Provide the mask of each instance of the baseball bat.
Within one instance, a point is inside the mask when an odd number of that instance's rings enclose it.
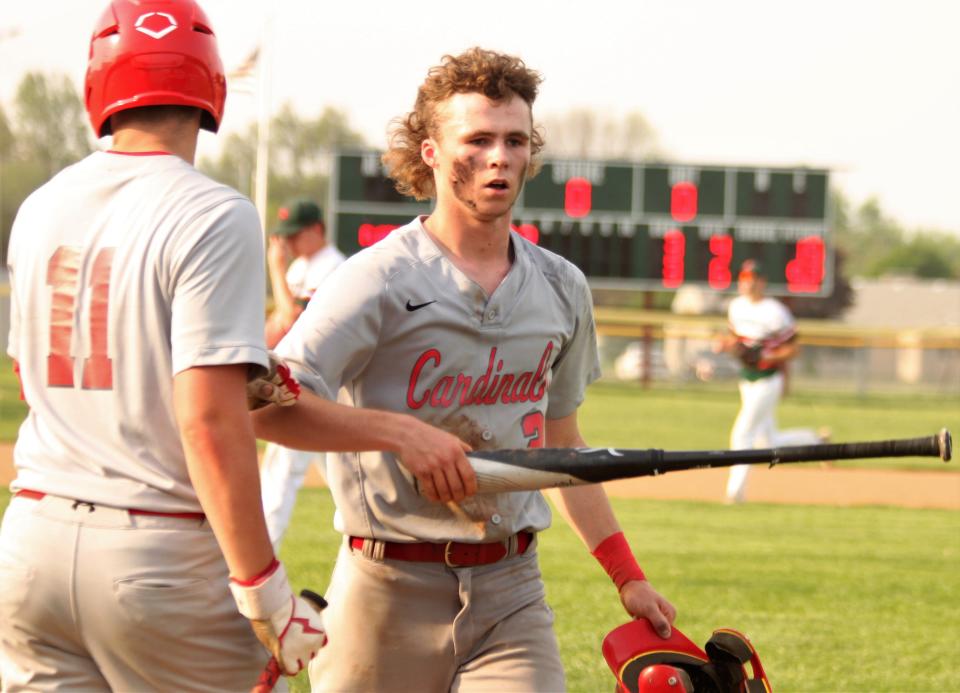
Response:
[[[475,451],[468,453],[468,459],[476,473],[479,493],[495,493],[589,484],[642,476],[655,476],[674,471],[732,466],[738,464],[775,464],[866,458],[917,456],[937,456],[945,462],[951,460],[952,440],[949,431],[945,428],[935,435],[915,438],[845,443],[831,443],[738,450],[668,451],[658,449],[570,448],[552,448]]]
[[[276,658],[271,657],[252,688],[250,693],[271,693],[282,676],[283,672]],[[301,597],[314,603],[318,609],[323,610],[328,604],[322,596],[308,589],[303,589],[300,593]]]

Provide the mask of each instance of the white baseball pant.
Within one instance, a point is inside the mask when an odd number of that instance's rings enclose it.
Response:
[[[4,691],[249,691],[269,658],[255,636],[248,621],[239,612],[228,588],[228,570],[212,532],[205,520],[136,515],[120,509],[91,505],[49,495],[39,500],[14,496],[6,510],[0,530],[0,674]]]
[[[325,478],[325,453],[291,449],[269,442],[264,450],[260,472],[261,495],[268,532],[274,547],[277,552],[290,521],[297,497],[311,463],[315,461],[320,472]]]
[[[793,445],[815,444],[821,441],[814,429],[802,428],[778,430],[776,422],[776,410],[783,392],[784,379],[782,373],[778,372],[770,376],[753,381],[741,379],[739,383],[741,406],[731,431],[730,448],[734,450]],[[728,476],[726,494],[728,501],[739,503],[745,501],[747,481],[751,465],[732,465]]]

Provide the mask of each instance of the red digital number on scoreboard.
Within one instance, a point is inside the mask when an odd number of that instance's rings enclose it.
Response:
[[[539,228],[534,224],[524,223],[526,224],[513,225],[512,229],[526,239],[535,244],[539,244],[539,239],[540,235]]]
[[[708,263],[708,283],[711,288],[721,290],[729,287],[732,280],[730,266],[733,254],[733,237],[726,235],[710,236],[709,243],[709,251],[714,256]]]
[[[671,189],[670,212],[673,219],[681,223],[691,221],[696,217],[698,209],[698,190],[696,185],[687,181],[682,181],[673,185]]]
[[[678,229],[672,229],[665,234],[663,240],[662,271],[662,283],[665,288],[677,288],[683,284],[686,247],[686,240],[684,234]]]
[[[581,218],[587,216],[590,212],[592,208],[592,185],[588,179],[578,177],[574,177],[567,180],[564,193],[564,210],[567,215],[573,218]]]
[[[362,249],[371,246],[383,239],[393,230],[400,227],[397,225],[364,223],[358,228],[357,237],[358,243]]]
[[[824,277],[824,265],[825,251],[823,239],[816,236],[812,236],[798,240],[795,246],[795,258],[787,262],[785,272],[788,290],[795,293],[815,293],[820,290]]]

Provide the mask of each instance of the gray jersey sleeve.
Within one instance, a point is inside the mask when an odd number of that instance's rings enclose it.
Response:
[[[266,365],[267,361],[264,341],[265,283],[263,244],[256,208],[246,199],[234,198],[196,217],[181,240],[180,253],[175,255],[172,276],[172,317],[171,322],[172,362],[174,374],[194,366],[252,363]]]
[[[379,280],[376,265],[366,261],[370,254],[362,254],[350,258],[335,269],[313,294],[306,309],[277,347],[275,352],[288,363],[298,380],[315,394],[334,401],[342,384],[351,381],[370,359],[378,345],[382,318],[383,282]]]
[[[569,275],[562,283],[568,293],[570,308],[575,316],[575,329],[572,339],[566,343],[554,364],[551,383],[549,389],[549,400],[546,416],[552,419],[562,418],[573,413],[584,400],[586,387],[601,376],[591,292],[583,274],[574,265],[567,265]]]

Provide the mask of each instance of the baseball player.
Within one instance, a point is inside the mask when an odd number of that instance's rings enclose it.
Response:
[[[738,296],[731,301],[728,311],[729,332],[715,344],[715,350],[732,352],[742,363],[739,384],[741,407],[731,431],[730,449],[812,444],[823,442],[827,436],[805,428],[777,430],[775,411],[784,390],[784,373],[787,365],[799,352],[795,322],[786,305],[771,297],[765,296],[766,280],[762,266],[752,258],[742,263],[738,276]],[[725,497],[729,503],[740,503],[745,500],[746,486],[750,465],[735,465],[730,469]]]
[[[516,57],[474,48],[431,69],[419,90],[414,110],[400,121],[384,159],[401,192],[437,199],[433,210],[344,262],[321,288],[278,348],[308,391],[294,407],[265,409],[254,415],[258,435],[304,449],[385,451],[327,455],[327,479],[337,506],[334,526],[345,535],[330,586],[330,607],[324,612],[332,643],[310,664],[311,686],[318,691],[563,690],[564,676],[537,558],[537,534],[551,524],[550,509],[539,491],[475,495],[476,478],[463,453],[473,448],[584,447],[576,415],[587,385],[600,374],[590,293],[583,274],[571,263],[530,243],[510,229],[511,211],[543,141],[532,123],[532,106],[542,79]],[[562,489],[555,499],[560,509],[614,581],[627,612],[650,620],[663,638],[669,635],[676,611],[646,580],[618,525],[601,485]]]
[[[225,79],[210,21],[194,0],[113,0],[99,18],[92,34],[84,94],[89,117],[97,136],[113,135],[112,145],[61,171],[24,202],[13,225],[8,258],[12,289],[9,353],[17,365],[29,413],[20,430],[14,452],[16,475],[0,532],[0,676],[4,690],[248,691],[272,653],[285,673],[295,674],[326,641],[319,615],[292,593],[282,566],[275,560],[260,507],[255,440],[247,409],[247,373],[262,373],[269,360],[263,340],[263,250],[257,213],[247,198],[201,174],[192,166],[200,128],[217,131],[225,101]]]
[[[286,333],[301,313],[320,284],[345,258],[335,246],[327,242],[322,211],[314,201],[304,199],[285,204],[278,212],[279,221],[269,240],[267,262],[275,306],[267,321],[266,336],[267,346],[272,349]],[[290,520],[296,497],[311,462],[316,460],[322,469],[323,453],[296,450],[269,443],[264,450],[260,476],[262,497],[268,532],[277,551]],[[295,257],[288,268],[289,256]]]

